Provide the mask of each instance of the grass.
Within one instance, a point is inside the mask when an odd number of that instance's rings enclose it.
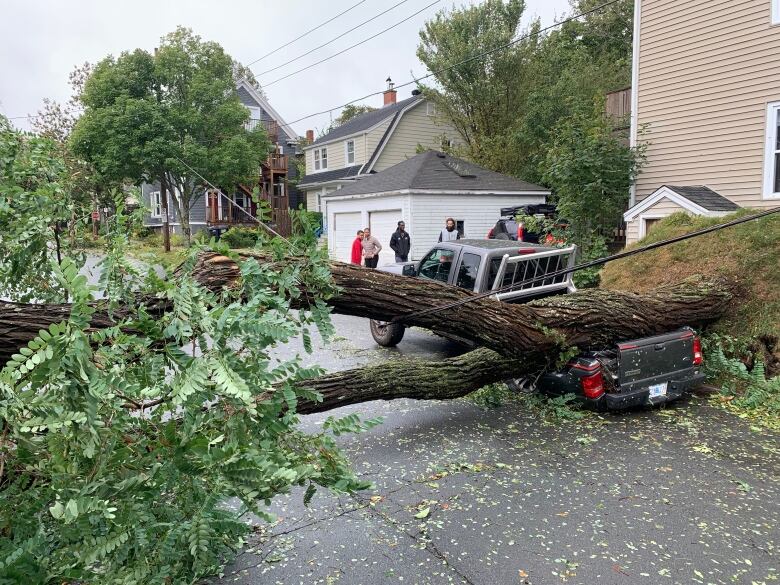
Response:
[[[721,388],[720,403],[739,416],[749,418],[773,429],[780,429],[780,399],[778,395],[780,368],[780,215],[773,215],[608,264],[602,273],[601,287],[608,289],[641,292],[697,275],[707,278],[723,278],[738,283],[737,296],[726,314],[705,330],[705,341],[708,347],[706,359],[709,381]],[[630,247],[636,247],[687,233],[747,215],[750,211],[743,210],[725,217],[711,218],[693,217],[679,212],[661,221],[645,239]],[[753,370],[759,360],[767,370],[759,373]],[[718,346],[722,351],[718,360],[714,359]]]
[[[713,331],[743,338],[754,338],[767,335],[777,336],[780,330],[780,215],[773,215],[608,264],[602,272],[601,288],[642,292],[662,285],[675,283],[694,275],[716,278],[720,277],[736,281],[741,286],[738,296],[728,313],[712,327]],[[744,210],[728,216],[715,218],[692,217],[683,213],[677,213],[661,221],[646,238],[628,249],[687,233],[746,215],[750,211]]]
[[[167,270],[170,270],[182,263],[186,255],[186,247],[183,243],[178,241],[173,237],[171,239],[171,252],[164,252],[161,238],[156,236],[151,236],[143,239],[132,239],[129,246],[129,252],[133,257],[150,265],[158,264]]]

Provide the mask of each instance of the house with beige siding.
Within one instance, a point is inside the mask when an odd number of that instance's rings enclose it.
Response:
[[[306,173],[297,187],[306,193],[306,206],[308,210],[323,212],[326,218],[325,200],[328,194],[357,179],[386,169],[415,155],[419,147],[441,149],[443,144],[454,144],[460,141],[457,131],[436,112],[435,105],[415,90],[409,98],[397,102],[397,92],[388,79],[388,88],[383,95],[383,107],[355,117],[312,142],[313,131],[307,132],[307,138],[310,142],[304,149]]]
[[[643,237],[657,220],[678,211],[700,215],[719,216],[741,207],[766,208],[780,204],[780,0],[635,0],[633,73],[631,113],[631,144],[647,144],[647,161],[632,190],[630,208],[624,215],[628,244]]]

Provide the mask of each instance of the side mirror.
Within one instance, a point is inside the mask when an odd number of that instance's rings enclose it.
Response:
[[[413,264],[408,264],[403,266],[402,273],[403,276],[416,276],[416,272],[415,267]]]

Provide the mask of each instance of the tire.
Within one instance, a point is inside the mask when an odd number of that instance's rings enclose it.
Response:
[[[378,345],[385,347],[394,347],[403,339],[405,331],[404,325],[398,324],[385,324],[388,322],[373,320],[370,320],[370,330],[373,338]]]
[[[534,379],[526,377],[521,378],[511,378],[504,381],[510,391],[519,393],[530,394],[537,392],[538,388]]]

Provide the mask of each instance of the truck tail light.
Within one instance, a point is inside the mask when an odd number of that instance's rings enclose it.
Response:
[[[699,366],[703,364],[703,358],[702,347],[700,337],[696,336],[693,341],[693,366]]]
[[[492,239],[494,236],[494,231],[491,227],[487,234],[487,239]]]
[[[524,241],[524,223],[519,223],[517,229],[517,241],[521,241],[520,242]]]
[[[604,394],[604,379],[601,371],[598,372],[580,379],[580,383],[585,397],[592,399],[596,399],[600,397]]]

